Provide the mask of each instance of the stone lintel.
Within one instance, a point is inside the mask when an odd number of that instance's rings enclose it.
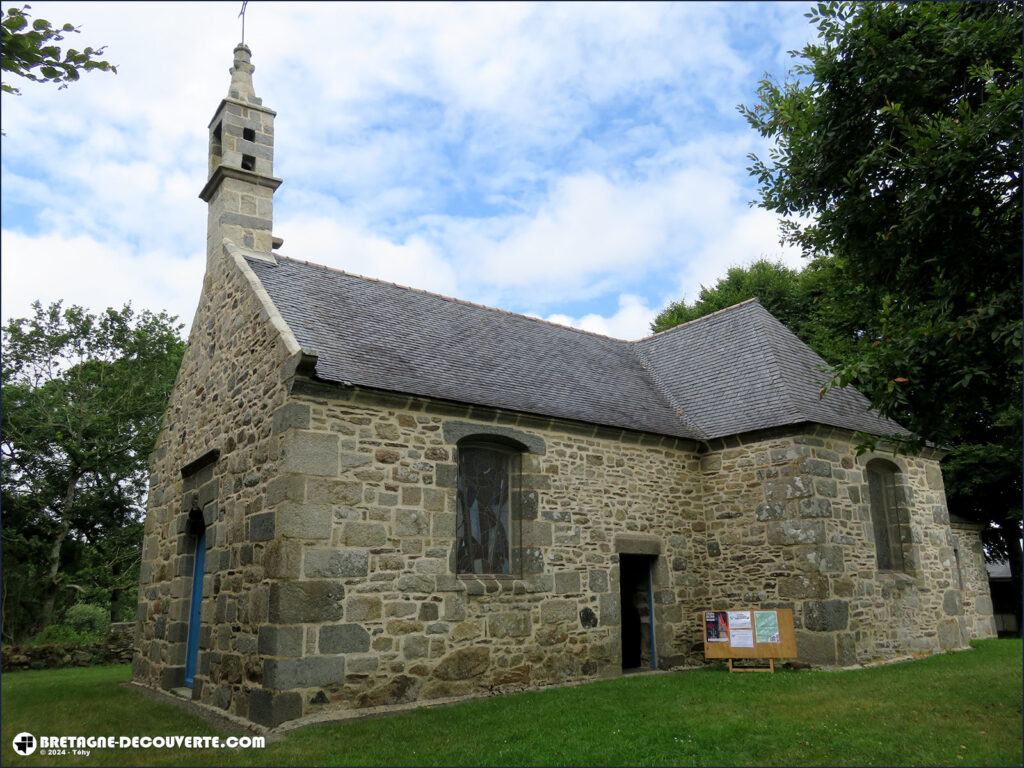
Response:
[[[949,524],[952,529],[976,532],[980,532],[986,529],[987,526],[983,523],[979,523],[961,518],[951,514],[949,517]]]
[[[660,538],[655,536],[632,534],[617,534],[614,538],[614,552],[621,554],[658,555],[662,554],[662,542]]]
[[[217,448],[206,452],[196,459],[184,466],[181,470],[182,477],[186,478],[197,473],[206,467],[213,464],[219,459],[220,452]]]

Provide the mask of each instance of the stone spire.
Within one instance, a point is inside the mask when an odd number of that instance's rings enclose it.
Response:
[[[262,105],[262,99],[255,95],[252,80],[252,74],[254,67],[251,63],[251,50],[243,43],[239,43],[234,50],[234,59],[233,66],[229,71],[231,75],[231,81],[228,94],[229,98],[235,99],[258,105]]]
[[[209,204],[208,227],[208,259],[220,253],[225,238],[241,248],[267,253],[282,243],[272,236],[273,193],[282,181],[273,176],[273,124],[276,112],[262,105],[262,99],[256,96],[252,82],[251,50],[242,43],[235,47],[228,96],[222,100],[210,124],[209,177],[199,197]]]

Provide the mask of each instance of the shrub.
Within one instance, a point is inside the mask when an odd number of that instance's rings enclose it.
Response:
[[[89,632],[80,632],[65,624],[54,624],[47,627],[27,642],[32,646],[51,643],[56,644],[81,645],[100,642],[102,638],[97,634]]]
[[[66,613],[63,623],[78,633],[94,635],[100,640],[108,634],[110,625],[109,612],[100,606],[84,603],[79,603],[70,607]]]
[[[102,642],[109,633],[110,621],[109,614],[103,607],[85,603],[78,603],[68,609],[62,622],[48,626],[30,640],[29,645],[37,645],[47,643],[72,644],[78,645]]]

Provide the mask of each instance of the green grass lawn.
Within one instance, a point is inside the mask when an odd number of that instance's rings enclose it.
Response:
[[[781,671],[773,675],[731,675],[721,667],[675,674],[635,676],[573,687],[490,698],[447,707],[426,708],[386,717],[321,725],[295,730],[260,750],[188,750],[160,749],[94,750],[90,756],[16,756],[10,742],[22,730],[38,735],[227,735],[180,708],[147,698],[123,684],[131,672],[125,666],[6,674],[2,681],[2,765],[871,765],[1022,765],[1022,645],[1020,640],[978,641],[974,650],[883,667],[845,672]]]

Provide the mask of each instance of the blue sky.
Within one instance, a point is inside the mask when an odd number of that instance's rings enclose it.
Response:
[[[787,53],[813,39],[805,3],[350,4],[249,2],[245,38],[253,52],[255,92],[276,112],[275,173],[285,181],[275,195],[275,234],[284,238],[284,255],[629,339],[646,336],[651,318],[671,300],[691,299],[733,267],[765,256],[800,267],[799,254],[779,244],[776,217],[747,204],[757,196],[746,156],[769,148],[735,110],[739,103],[754,104],[757,82],[767,72],[781,78],[793,62]],[[24,95],[2,95],[2,316],[26,316],[34,299],[80,304],[96,310],[130,301],[135,307],[169,311],[190,324],[199,297],[204,261],[206,210],[198,195],[206,179],[207,125],[228,86],[233,47],[240,37],[239,3],[31,3],[33,16],[81,26],[70,45],[104,45],[119,74],[91,73],[65,90],[9,79]]]

